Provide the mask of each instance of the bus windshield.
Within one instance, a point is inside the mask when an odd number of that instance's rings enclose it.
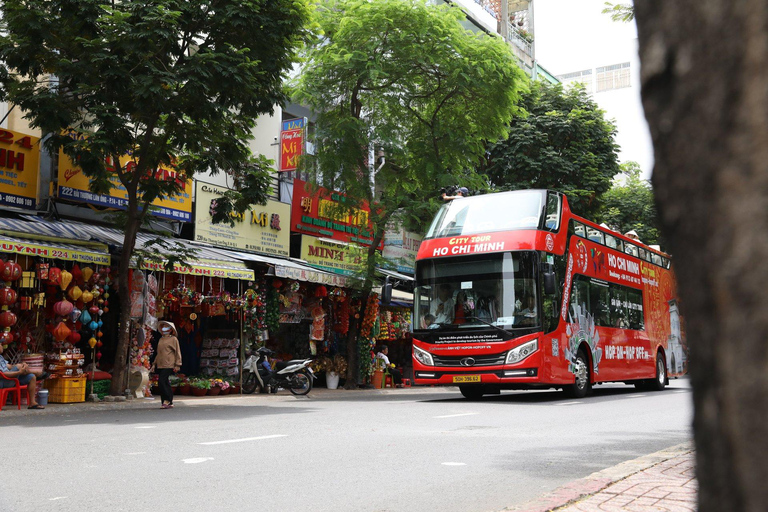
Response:
[[[522,190],[456,199],[444,205],[438,213],[427,233],[426,239],[522,229],[538,229],[546,196],[546,191],[538,190]]]
[[[414,329],[435,329],[449,325],[462,329],[482,327],[490,325],[503,328],[534,327],[539,325],[536,271],[537,252],[526,251],[490,254],[473,257],[442,258],[422,261],[417,264],[416,276]]]

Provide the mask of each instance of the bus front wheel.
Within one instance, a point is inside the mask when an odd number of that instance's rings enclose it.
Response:
[[[466,399],[471,400],[480,400],[484,394],[482,386],[459,386],[460,392]]]

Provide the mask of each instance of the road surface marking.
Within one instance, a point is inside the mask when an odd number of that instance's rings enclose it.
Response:
[[[219,441],[197,443],[200,445],[214,445],[234,443],[245,442],[259,440],[270,439],[274,438],[287,437],[287,435],[267,435],[263,436],[247,438],[235,439]]]
[[[644,394],[634,394],[627,397],[632,398],[636,398],[648,396]]]
[[[449,466],[463,466],[467,465],[465,463],[457,462],[443,462],[442,465]]]
[[[480,413],[473,412],[471,413],[464,413],[449,415],[438,416],[434,417],[439,419],[446,418],[450,418],[466,416],[475,415],[479,414]]]
[[[209,457],[202,457],[198,458],[194,458],[184,459],[181,461],[187,464],[193,464],[205,462],[207,461],[214,460],[213,458]]]
[[[571,402],[563,402],[555,404],[556,405],[560,406],[567,405],[575,405],[583,403],[579,401],[573,401]]]
[[[139,429],[150,429],[157,428],[157,426],[137,426],[134,428]]]
[[[128,452],[130,453],[125,453],[122,455],[130,455],[128,456],[137,455],[142,455],[148,453],[146,452]]]
[[[65,497],[59,497],[49,498],[49,501],[55,501],[63,499],[67,499],[69,497],[63,496]]]

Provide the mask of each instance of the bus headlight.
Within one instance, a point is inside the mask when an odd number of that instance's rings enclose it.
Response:
[[[413,353],[415,358],[422,364],[426,366],[434,366],[433,358],[432,358],[431,354],[413,345]]]
[[[512,364],[517,363],[521,361],[526,358],[537,350],[538,350],[538,339],[534,339],[519,346],[509,351],[506,360],[506,364]]]

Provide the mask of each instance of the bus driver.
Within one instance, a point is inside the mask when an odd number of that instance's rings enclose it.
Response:
[[[453,293],[451,285],[446,283],[444,283],[438,286],[438,296],[431,304],[430,312],[435,318],[435,324],[439,325],[452,323],[454,319],[454,311],[455,305],[452,297]]]

